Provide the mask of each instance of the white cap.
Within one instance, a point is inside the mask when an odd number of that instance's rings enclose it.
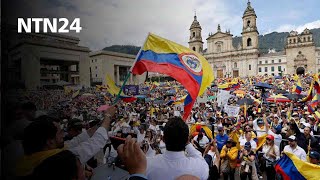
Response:
[[[299,114],[295,112],[291,115],[294,116]]]
[[[310,127],[309,128],[312,126],[308,123],[304,123],[302,124],[306,127]]]
[[[293,135],[291,135],[291,137],[290,135],[288,139],[290,139],[296,141],[296,137]]]
[[[306,122],[307,121],[303,118],[301,118],[300,121],[302,123]]]

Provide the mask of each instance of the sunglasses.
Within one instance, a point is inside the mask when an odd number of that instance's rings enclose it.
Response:
[[[267,138],[266,140],[272,140],[268,138]]]

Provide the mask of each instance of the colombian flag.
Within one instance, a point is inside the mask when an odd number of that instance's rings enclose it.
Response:
[[[313,96],[312,98],[312,92],[315,80],[314,82],[314,79],[310,86],[309,91],[307,96],[300,101],[302,102],[306,102],[312,100]]]
[[[285,155],[280,158],[280,159],[275,166],[275,168],[276,172],[282,175],[284,180],[318,180],[320,177],[320,166],[309,163],[301,160],[293,154],[286,152],[285,151]]]
[[[212,81],[214,80],[212,68],[204,57],[188,48],[171,41],[150,33],[148,36],[146,41],[141,50],[137,56],[137,59],[131,70],[133,74],[141,74],[147,71],[150,72],[156,72],[170,76],[182,84],[186,89],[189,93],[184,102],[185,105],[183,119],[187,119],[192,109],[193,104],[198,96],[203,94],[207,87],[210,86]]]
[[[301,94],[302,90],[302,86],[300,81],[299,79],[296,85],[295,90],[295,91],[297,94]]]
[[[317,94],[320,94],[320,87],[318,81],[316,80],[314,84],[314,89],[315,89]]]

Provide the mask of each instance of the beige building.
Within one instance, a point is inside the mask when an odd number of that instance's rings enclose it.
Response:
[[[106,74],[109,74],[112,79],[114,80],[117,85],[122,85],[125,78],[131,67],[132,66],[136,56],[127,54],[108,51],[100,50],[102,51],[91,52],[90,55],[90,67],[91,81],[91,85],[102,84],[106,84],[106,78],[105,80]],[[143,83],[145,80],[146,76],[145,74],[141,75],[133,75],[131,74],[126,84],[131,85],[135,84],[135,85]]]
[[[13,43],[9,45],[10,48],[8,60],[7,77],[9,83],[14,82],[20,82],[28,89],[35,89],[44,85],[53,84],[63,81],[69,84],[81,85],[87,87],[90,85],[89,64],[89,49],[86,47],[79,46],[79,38],[64,35],[54,34],[30,33],[32,34],[16,34],[16,27],[12,27],[12,31],[10,35]]]
[[[286,56],[284,52],[276,52],[273,50],[269,50],[269,53],[265,54],[261,54],[258,59],[258,75],[263,75],[267,74],[268,75],[272,75],[276,76],[278,75],[287,74],[287,67]]]
[[[255,11],[250,2],[249,1],[242,17],[242,22],[243,26],[242,31],[242,43],[237,44],[237,47],[233,47],[232,42],[232,35],[229,30],[223,33],[219,23],[216,33],[209,33],[209,37],[207,39],[207,50],[203,51],[203,43],[201,33],[202,28],[195,15],[190,28],[189,48],[197,52],[202,53],[211,65],[213,69],[215,77],[221,78],[224,77],[239,77],[254,76],[258,74],[280,75],[285,74],[302,74],[312,72],[312,73],[320,71],[320,61],[319,48],[315,48],[314,40],[310,31],[306,29],[300,34],[294,31],[293,30],[287,38],[287,43],[284,52],[270,52],[267,54],[263,54],[259,52],[259,45],[258,38],[259,34],[257,24],[257,17]]]

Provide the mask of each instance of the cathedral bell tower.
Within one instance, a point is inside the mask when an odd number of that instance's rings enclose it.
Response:
[[[188,44],[189,44],[189,48],[198,53],[202,54],[203,49],[203,45],[201,31],[202,29],[199,22],[197,21],[197,17],[195,13],[194,19],[191,25],[189,31],[190,29],[190,36]]]
[[[254,10],[251,6],[251,5],[250,1],[248,1],[246,10],[245,11],[242,18],[243,20],[243,29],[241,35],[242,33],[242,39],[243,49],[257,49],[258,47],[258,37],[259,33],[257,29],[257,26],[256,21],[257,17]]]

